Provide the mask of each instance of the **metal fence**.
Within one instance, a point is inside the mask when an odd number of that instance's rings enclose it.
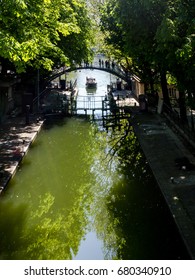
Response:
[[[163,104],[163,113],[164,115],[171,125],[171,126],[175,128],[179,134],[187,140],[188,140],[192,143],[193,141],[195,144],[195,138],[194,121],[194,117],[192,113],[192,110],[191,112],[189,111],[190,115],[189,113],[187,117],[188,121],[187,122],[183,122],[181,119],[179,111],[171,108],[165,104]]]

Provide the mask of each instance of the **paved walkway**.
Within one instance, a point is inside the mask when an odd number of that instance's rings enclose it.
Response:
[[[0,125],[0,195],[4,189],[17,170],[19,164],[27,152],[31,144],[35,139],[37,135],[41,128],[43,121],[37,121],[36,119],[30,120],[29,125],[25,124],[25,117],[17,118],[12,118],[8,119],[5,123]]]
[[[192,259],[195,259],[195,159],[191,152],[166,124],[166,120],[163,116],[153,113],[136,113],[132,120],[135,132],[159,186],[171,211],[186,246]]]

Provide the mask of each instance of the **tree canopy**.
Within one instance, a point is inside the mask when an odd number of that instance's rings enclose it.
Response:
[[[101,24],[103,32],[107,34],[107,44],[120,50],[121,54],[126,57],[130,57],[132,62],[131,69],[138,74],[141,78],[149,87],[151,92],[154,90],[153,84],[157,83],[161,83],[164,100],[169,106],[169,101],[166,83],[166,73],[171,74],[175,79],[180,92],[180,96],[183,104],[186,91],[191,93],[195,91],[194,84],[195,56],[195,2],[187,0],[179,0],[175,1],[167,0],[160,1],[148,0],[107,0],[102,10]]]
[[[79,61],[85,58],[90,52],[90,42],[92,37],[90,32],[91,22],[87,12],[87,7],[84,0],[4,0],[0,2],[0,59],[2,65],[4,60],[11,62],[19,73],[25,71],[26,67],[31,66],[37,68],[44,68],[50,70],[56,62],[65,64],[69,64],[73,61]]]
[[[194,91],[194,82],[195,60],[195,1],[183,1],[179,0],[177,1],[170,1],[165,14],[162,21],[160,25],[156,36],[158,45],[158,50],[163,53],[166,60],[167,66],[170,72],[177,78],[178,86],[183,89]]]

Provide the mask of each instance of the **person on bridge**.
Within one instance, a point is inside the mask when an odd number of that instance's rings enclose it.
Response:
[[[110,68],[110,63],[107,59],[105,62],[105,66],[106,68]]]

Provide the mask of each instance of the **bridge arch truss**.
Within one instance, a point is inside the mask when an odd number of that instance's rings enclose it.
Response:
[[[115,67],[103,67],[91,64],[92,65],[84,65],[69,67],[61,69],[63,68],[61,68],[54,71],[53,72],[50,77],[48,77],[47,81],[48,83],[64,74],[74,71],[85,70],[83,69],[96,70],[103,71],[111,74],[114,75],[124,81],[129,85],[131,86],[131,81],[132,73],[123,71],[123,70],[116,65]]]

